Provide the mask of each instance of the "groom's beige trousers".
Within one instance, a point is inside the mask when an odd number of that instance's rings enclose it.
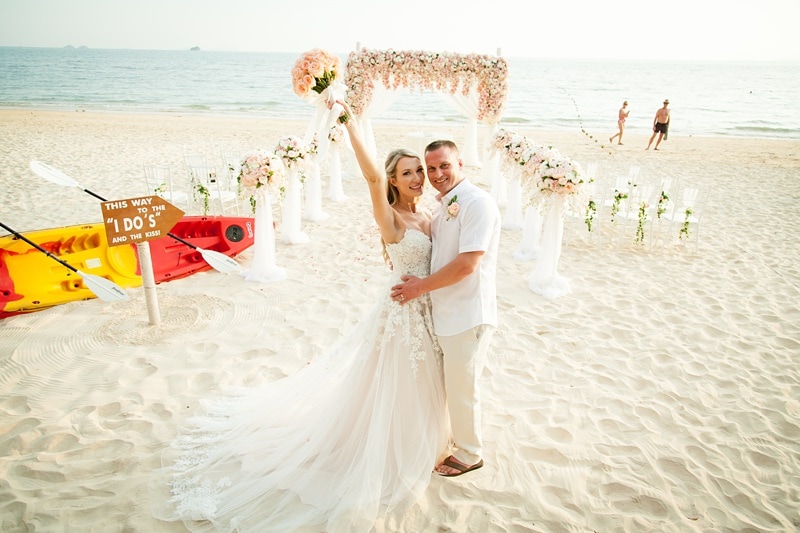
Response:
[[[445,388],[455,447],[454,456],[457,460],[467,465],[473,465],[481,459],[482,449],[481,426],[481,411],[479,381],[484,367],[489,344],[495,327],[488,325],[480,325],[464,332],[451,336],[438,336],[438,340],[443,352]]]

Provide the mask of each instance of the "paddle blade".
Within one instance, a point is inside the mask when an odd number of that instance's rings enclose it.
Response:
[[[197,247],[196,250],[200,252],[205,261],[213,268],[218,271],[224,273],[232,273],[241,271],[241,266],[233,259],[219,252],[204,249]]]
[[[43,178],[54,183],[64,186],[68,186],[79,187],[79,183],[59,170],[44,163],[35,160],[30,162],[30,168],[34,173]]]
[[[82,278],[86,286],[99,298],[104,301],[111,302],[127,300],[129,298],[127,293],[119,286],[108,279],[97,276],[84,273],[80,271],[76,271],[78,275]]]

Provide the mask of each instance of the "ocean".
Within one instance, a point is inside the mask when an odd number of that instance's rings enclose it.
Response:
[[[509,57],[509,92],[501,125],[512,129],[516,126],[545,130],[582,130],[600,137],[615,133],[617,112],[623,100],[628,100],[631,112],[625,132],[651,132],[653,117],[665,98],[669,98],[672,112],[670,135],[683,136],[800,139],[800,106],[796,97],[800,79],[800,63],[740,62],[659,62],[608,60],[551,60]],[[292,92],[290,71],[299,54],[242,52],[193,51],[113,50],[79,48],[46,48],[0,47],[0,108],[78,110],[109,112],[238,115],[248,115],[268,118],[311,120],[315,109]],[[413,92],[404,94],[374,121],[428,124],[467,121],[438,94]]]

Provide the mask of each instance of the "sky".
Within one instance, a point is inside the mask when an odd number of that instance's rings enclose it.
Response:
[[[800,61],[800,39],[795,25],[800,18],[800,0],[676,0],[657,2],[645,0],[457,0],[404,0],[393,2],[375,0],[0,0],[0,46],[62,47],[68,45],[94,48],[180,50],[197,46],[205,50],[284,52],[298,53],[317,47],[343,55],[357,48],[436,51],[440,52],[498,54],[509,57],[659,60],[687,60]]]

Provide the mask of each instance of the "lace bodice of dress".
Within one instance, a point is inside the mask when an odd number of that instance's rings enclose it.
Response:
[[[430,271],[431,242],[428,236],[416,229],[407,229],[403,239],[397,243],[387,244],[386,249],[393,265],[392,278],[393,284],[397,282],[402,275],[411,275],[419,277],[425,277],[429,275]]]
[[[392,300],[387,289],[382,315],[381,335],[397,340],[401,351],[408,360],[415,375],[421,362],[431,356],[429,347],[425,341],[431,338],[437,362],[440,349],[434,335],[430,298],[428,293],[402,305]],[[401,276],[406,275],[425,277],[429,275],[432,244],[428,236],[416,229],[408,229],[400,242],[385,245],[393,267],[389,287],[401,282]]]

